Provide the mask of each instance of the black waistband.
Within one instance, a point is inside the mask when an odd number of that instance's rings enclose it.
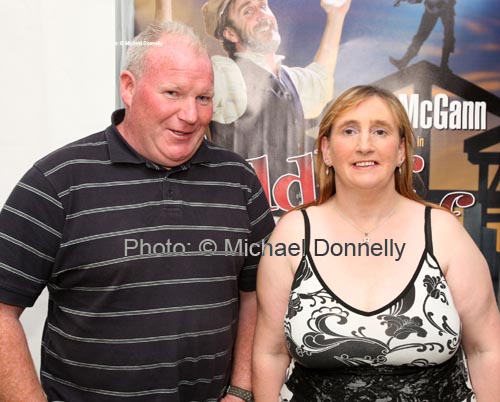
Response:
[[[422,366],[364,366],[348,367],[336,370],[321,370],[308,368],[296,363],[291,376],[285,383],[294,396],[294,401],[301,402],[319,401],[344,402],[357,402],[362,400],[427,401],[454,402],[461,401],[473,394],[466,384],[467,374],[461,353],[457,353],[443,364]]]

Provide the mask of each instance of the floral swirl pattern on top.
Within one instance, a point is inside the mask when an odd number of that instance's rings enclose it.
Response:
[[[432,243],[430,227],[430,208],[426,208],[425,217],[426,246],[412,279],[401,293],[391,302],[375,311],[367,312],[356,309],[339,298],[326,284],[321,277],[309,252],[302,259],[295,275],[284,325],[287,347],[293,359],[287,373],[287,380],[281,391],[281,400],[294,402],[311,401],[379,401],[470,401],[475,399],[471,386],[465,358],[460,345],[461,323],[444,276],[432,252]],[[302,210],[305,222],[306,242],[309,242],[309,222],[306,211]]]

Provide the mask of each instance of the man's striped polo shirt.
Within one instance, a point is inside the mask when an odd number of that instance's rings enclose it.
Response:
[[[167,171],[138,155],[117,132],[116,122],[105,130],[61,148],[36,163],[18,183],[0,214],[0,301],[19,306],[31,306],[44,287],[48,287],[50,297],[48,315],[42,342],[41,380],[50,401],[76,402],[81,401],[216,401],[229,380],[233,342],[236,334],[240,291],[254,291],[259,253],[243,254],[245,245],[261,243],[267,239],[274,225],[263,190],[254,172],[244,160],[235,154],[205,141],[189,162]],[[114,113],[114,120],[123,120],[124,111]]]

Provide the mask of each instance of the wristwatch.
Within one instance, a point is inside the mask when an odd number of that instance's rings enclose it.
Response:
[[[241,388],[239,387],[228,385],[226,390],[226,394],[232,395],[238,397],[246,402],[254,402],[253,394],[249,391]]]

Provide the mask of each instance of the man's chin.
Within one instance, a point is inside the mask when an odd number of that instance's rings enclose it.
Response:
[[[262,41],[257,44],[253,44],[252,46],[248,46],[248,49],[253,52],[257,53],[266,54],[274,54],[278,50],[280,43],[280,41],[272,40],[270,41]]]

